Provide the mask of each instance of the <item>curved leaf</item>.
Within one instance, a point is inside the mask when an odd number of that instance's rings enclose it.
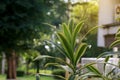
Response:
[[[66,53],[65,53],[68,58],[73,62],[74,61],[73,54],[70,43],[69,42],[62,33],[58,33],[57,35],[62,45],[62,46],[64,49]]]
[[[97,76],[97,78],[101,78],[102,77],[92,72],[88,72],[84,74],[83,74],[76,79],[79,80],[84,80],[88,79],[88,76],[95,76],[93,77]]]
[[[118,32],[117,32],[115,37],[116,39],[120,39],[120,31]]]
[[[69,43],[73,42],[71,40],[71,32],[70,34],[69,25],[68,27],[65,23],[63,24],[62,25],[65,37],[68,39]]]
[[[81,21],[80,23],[76,25],[72,35],[73,41],[73,46],[75,46],[76,38],[76,37],[81,30],[83,26],[83,22]]]
[[[62,24],[63,29],[64,33],[63,33],[65,37],[70,45],[68,46],[71,48],[71,52],[73,55],[74,48],[72,39],[72,35],[69,29],[70,26],[68,26],[64,23],[65,24]]]
[[[64,64],[68,66],[70,68],[71,68],[72,71],[75,72],[74,66],[73,65],[68,63],[62,59],[60,58],[56,58],[55,57],[56,61],[58,61],[62,64]]]
[[[72,73],[73,73],[73,69],[70,68],[70,67],[63,65],[58,64],[60,63],[48,63],[44,66],[46,67],[50,66],[50,65],[58,67],[64,69],[64,70],[69,72]]]
[[[73,19],[70,19],[68,23],[69,28],[71,35],[73,33],[74,23]]]
[[[48,23],[42,23],[49,26],[53,28],[52,29],[56,30],[56,27],[55,26]]]
[[[95,68],[95,67],[90,65],[90,66],[87,67],[88,70],[94,73],[99,76],[103,75],[99,72],[99,70]]]
[[[34,61],[39,60],[45,58],[53,58],[53,57],[46,55],[41,55],[37,57],[32,61]]]
[[[50,43],[54,44],[57,49],[65,56],[65,52],[63,48],[58,44],[52,41],[49,41]],[[48,42],[48,41],[47,41],[47,42]]]
[[[83,43],[81,43],[79,47],[77,49],[74,55],[75,57],[75,64],[77,64],[77,63],[84,54],[87,48],[87,44]]]
[[[66,61],[61,58],[55,57],[44,55],[41,56],[38,56],[38,57],[34,59],[35,60],[33,61],[42,59],[47,58],[54,59],[58,62],[56,63],[49,63],[45,66],[51,65],[55,65],[53,66],[63,64],[68,66],[70,70],[71,68],[72,72],[75,72],[75,70],[72,64],[68,64]]]
[[[98,28],[98,26],[91,28],[82,38],[80,41],[82,42],[83,38],[84,40],[86,36],[92,31]]]
[[[113,48],[112,47],[117,45],[120,44],[120,40],[117,40],[115,41],[111,44],[109,48]]]
[[[84,66],[80,67],[81,68],[77,71],[82,71],[80,70],[87,68],[87,67],[95,64],[97,63],[90,63],[86,64]]]

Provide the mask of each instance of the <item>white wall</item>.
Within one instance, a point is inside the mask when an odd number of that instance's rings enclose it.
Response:
[[[115,16],[115,5],[120,3],[120,0],[99,0],[99,12],[98,16],[99,14],[98,25],[101,26],[107,24],[109,24],[115,22],[115,18],[114,20]],[[116,33],[116,32],[118,28],[116,26],[115,28],[111,28],[108,30],[105,29],[105,31],[103,28],[99,28],[98,31],[98,46],[101,47],[105,47],[105,44],[104,35],[109,34],[111,34]]]
[[[82,58],[81,61],[82,66],[83,65],[93,63],[97,63],[93,65],[95,66],[93,67],[95,67],[102,73],[106,72],[107,74],[109,72],[114,68],[116,67],[114,65],[117,65],[118,67],[119,59],[120,58],[110,58],[108,61],[108,63],[115,64],[113,65],[107,64],[105,67],[106,67],[106,70],[104,72],[104,63],[103,65],[105,58],[97,58],[99,59],[95,58]],[[84,73],[86,70],[83,70]]]

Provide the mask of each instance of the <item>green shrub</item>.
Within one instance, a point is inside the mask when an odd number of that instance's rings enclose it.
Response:
[[[58,79],[63,80],[65,79],[62,79],[58,76],[65,77],[65,70],[59,69],[55,69],[55,71],[54,69],[52,73],[54,76],[54,78],[58,80]]]
[[[18,70],[17,72],[17,76],[20,77],[24,76],[25,74],[25,72],[21,70]]]

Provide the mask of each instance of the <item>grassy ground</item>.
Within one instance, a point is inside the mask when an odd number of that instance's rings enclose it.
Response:
[[[36,80],[35,77],[36,76],[32,76],[28,75],[30,76],[17,77],[18,80]],[[44,76],[40,76],[40,80],[56,80],[52,78],[54,77],[52,77]],[[0,80],[6,80],[6,76],[4,75],[0,75]]]
[[[18,80],[36,80],[35,77],[36,76],[31,75],[33,76],[28,75],[30,76],[17,77]],[[53,77],[47,76],[40,76],[40,80],[55,80]],[[0,75],[0,80],[6,80],[6,76],[4,75]],[[90,78],[90,79],[87,80],[100,80],[102,79],[94,78]]]

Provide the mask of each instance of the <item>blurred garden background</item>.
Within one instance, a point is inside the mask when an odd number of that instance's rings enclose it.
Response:
[[[71,18],[74,22],[74,25],[78,24],[80,21],[84,21],[84,22],[81,33],[77,34],[79,35],[83,35],[87,33],[90,29],[96,26],[98,26],[98,12],[99,8],[98,4],[98,0],[0,0],[0,54],[0,80],[12,79],[23,80],[37,80],[36,77],[38,72],[40,75],[40,80],[62,80],[60,79],[55,79],[57,78],[53,75],[61,75],[65,76],[65,71],[62,69],[55,66],[51,66],[45,67],[46,63],[53,63],[58,62],[54,59],[48,59],[46,58],[38,60],[34,59],[39,56],[45,55],[62,58],[64,61],[66,57],[67,56],[62,55],[55,45],[47,41],[51,41],[59,45],[61,44],[57,38],[55,34],[56,34],[56,29],[59,30],[62,23],[68,23]],[[101,47],[103,48],[97,46],[97,29],[95,29],[86,36],[85,37],[83,41],[89,45],[89,47],[86,51],[83,57],[88,57],[88,58],[92,57],[96,57],[107,50],[109,49]],[[79,39],[78,40],[83,37],[84,36],[80,36],[78,37]],[[50,26],[53,25],[53,27]]]

